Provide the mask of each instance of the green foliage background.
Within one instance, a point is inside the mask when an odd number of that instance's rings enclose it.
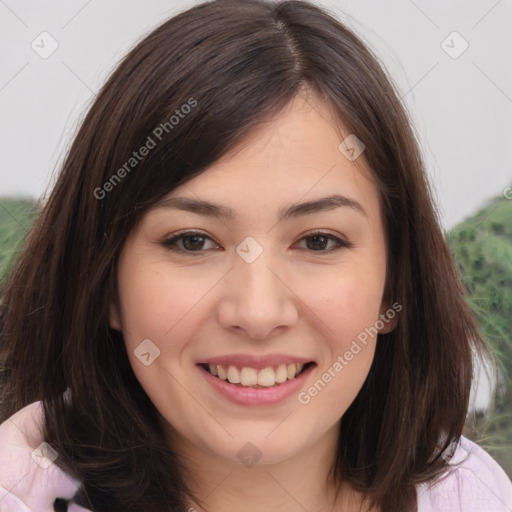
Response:
[[[490,409],[486,415],[479,413],[469,416],[464,434],[476,441],[492,454],[512,479],[512,201],[498,196],[475,215],[456,226],[446,235],[468,292],[468,300],[489,343],[497,359],[500,377],[500,385],[495,395]],[[23,240],[31,225],[39,207],[38,203],[30,199],[0,198],[0,290],[22,247]]]
[[[14,263],[26,234],[31,226],[38,209],[38,203],[31,199],[25,198],[18,199],[14,198],[0,198],[0,289],[10,268]]]
[[[499,385],[490,410],[487,415],[476,414],[470,417],[466,427],[466,436],[475,440],[492,454],[512,479],[512,200],[508,200],[503,197],[497,197],[475,215],[458,225],[448,233],[447,238],[459,268],[461,276],[468,291],[468,301],[476,316],[480,327],[490,345],[498,363]]]

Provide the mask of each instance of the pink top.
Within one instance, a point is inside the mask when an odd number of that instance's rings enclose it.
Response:
[[[36,402],[20,410],[0,426],[0,512],[51,512],[57,510],[65,510],[66,502],[69,512],[85,512],[89,509],[79,505],[79,482],[67,475],[53,462],[58,455],[50,446],[43,442],[39,429],[42,421],[42,412],[41,402]],[[488,453],[467,438],[463,437],[451,461],[451,466],[462,460],[461,465],[450,470],[442,480],[433,486],[425,484],[418,487],[418,512],[512,512],[512,483],[498,464]]]

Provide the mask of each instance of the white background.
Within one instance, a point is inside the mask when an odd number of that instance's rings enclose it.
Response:
[[[315,0],[317,4],[327,6],[369,43],[387,67],[404,97],[419,135],[445,228],[450,228],[512,184],[512,2],[508,0],[403,0],[341,1]],[[174,14],[197,3],[193,1],[136,0],[46,0],[0,0],[0,148],[0,195],[22,195],[41,196],[52,181],[81,116],[116,63],[138,40],[155,26]],[[48,59],[42,59],[30,45],[44,31],[48,31],[60,46]],[[470,46],[458,59],[451,58],[440,45],[453,31],[457,31]],[[446,42],[457,50],[460,42],[452,38]]]

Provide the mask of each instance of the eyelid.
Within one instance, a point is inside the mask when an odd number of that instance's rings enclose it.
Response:
[[[198,230],[190,229],[186,229],[174,233],[170,236],[165,237],[160,243],[167,249],[176,252],[184,254],[199,255],[203,252],[207,252],[204,250],[192,251],[188,251],[178,248],[172,247],[176,242],[188,236],[192,236],[197,235],[204,237],[203,238],[211,240],[215,245],[219,246],[219,244],[209,235],[204,232]],[[213,250],[221,249],[218,247]]]
[[[165,248],[174,252],[198,256],[210,250],[222,250],[218,243],[209,235],[202,231],[191,229],[186,229],[174,233],[170,236],[166,237],[161,243]],[[301,234],[297,241],[293,244],[292,248],[298,243],[309,237],[318,236],[322,236],[332,241],[337,245],[327,250],[313,250],[305,248],[298,248],[300,250],[321,255],[325,255],[339,250],[353,247],[353,244],[342,236],[338,236],[321,229],[317,229]],[[196,251],[187,250],[176,247],[176,242],[188,236],[193,236],[198,235],[213,242],[217,247],[213,249],[200,249]]]
[[[321,229],[317,229],[301,234],[298,240],[299,242],[306,238],[314,236],[321,236],[330,239],[336,243],[336,247],[332,248],[328,250],[318,251],[302,249],[312,253],[323,254],[328,254],[344,248],[350,248],[354,245],[344,237],[333,234]]]

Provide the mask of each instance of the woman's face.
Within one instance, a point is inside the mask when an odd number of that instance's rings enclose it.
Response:
[[[111,307],[111,326],[122,331],[130,361],[136,376],[161,415],[170,442],[177,448],[188,446],[217,458],[244,463],[251,457],[261,463],[279,462],[312,448],[326,439],[336,440],[338,422],[365,382],[374,354],[377,328],[382,333],[392,329],[389,305],[383,303],[386,269],[386,246],[377,190],[361,157],[353,161],[361,149],[351,136],[343,146],[328,108],[311,94],[307,102],[299,95],[284,112],[252,133],[244,142],[210,168],[169,194],[165,201],[148,212],[132,232],[123,248],[118,269],[120,308]],[[224,372],[233,383],[222,380]]]

